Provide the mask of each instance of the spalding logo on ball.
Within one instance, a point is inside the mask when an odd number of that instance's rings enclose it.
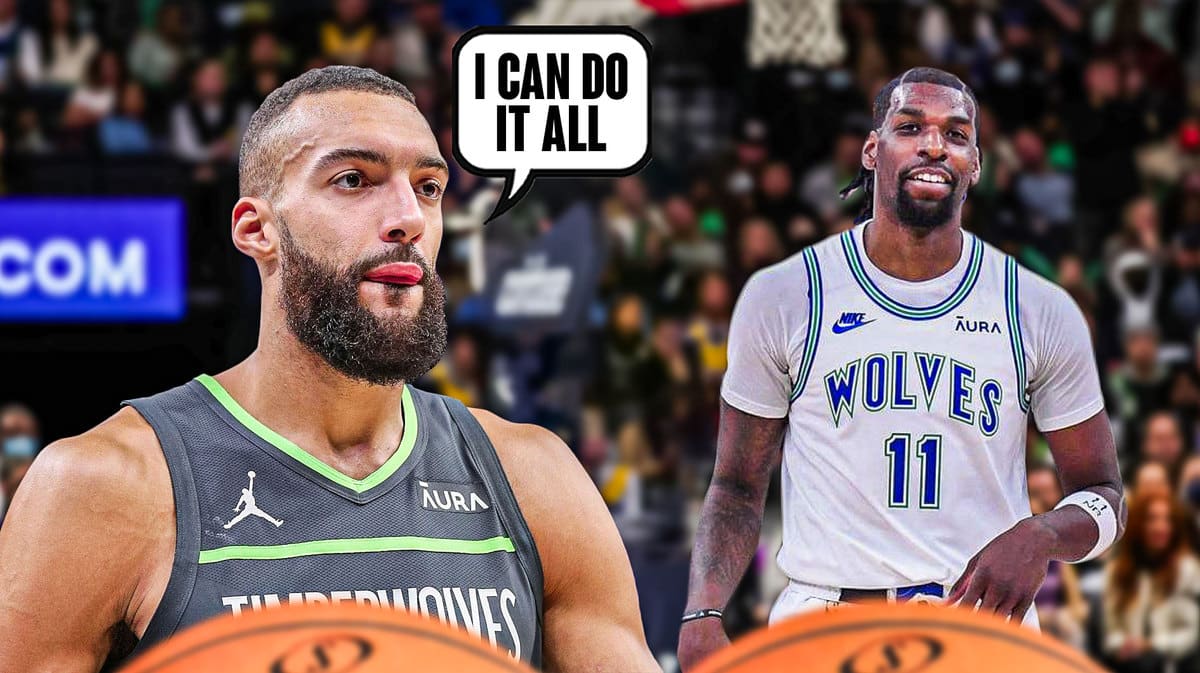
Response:
[[[259,612],[224,616],[202,622],[153,647],[120,671],[127,673],[391,673],[398,671],[456,671],[486,673],[533,673],[529,667],[464,630],[447,625],[435,619],[405,612],[353,604],[329,605],[285,605]]]
[[[844,607],[828,612],[807,613],[748,635],[703,662],[696,673],[940,673],[1104,673],[1102,669],[1079,652],[1036,631],[995,617],[964,609],[933,605],[896,605],[876,604]]]

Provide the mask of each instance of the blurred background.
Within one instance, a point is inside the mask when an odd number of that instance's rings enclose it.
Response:
[[[337,0],[0,0],[0,405],[3,507],[41,446],[99,423],[128,398],[148,395],[236,363],[255,346],[259,295],[257,271],[229,242],[240,132],[264,95],[307,68],[336,63],[369,66],[410,86],[452,163],[450,53],[458,34],[478,24],[630,24],[653,42],[653,161],[638,176],[612,180],[541,180],[516,208],[484,228],[500,187],[455,168],[443,206],[447,232],[437,268],[448,286],[451,342],[444,360],[417,385],[560,433],[594,477],[623,535],[635,570],[648,641],[670,671],[685,596],[690,539],[714,458],[718,398],[731,307],[750,274],[854,223],[862,193],[841,201],[837,192],[856,174],[876,90],[907,67],[933,65],[962,76],[979,95],[983,178],[966,203],[964,225],[1070,291],[1090,322],[1131,504],[1126,539],[1103,559],[1078,566],[1053,565],[1037,601],[1043,629],[1122,672],[1195,671],[1200,654],[1200,572],[1195,535],[1200,512],[1200,14],[1193,0]],[[734,635],[762,623],[784,581],[772,561],[779,542],[778,501],[772,494],[760,549],[726,617]],[[1028,445],[1030,498],[1035,513],[1052,507],[1062,495],[1044,441],[1031,426]]]

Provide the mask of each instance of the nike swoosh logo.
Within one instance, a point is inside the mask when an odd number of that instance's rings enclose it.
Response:
[[[840,323],[835,323],[832,328],[832,331],[836,334],[841,334],[873,322],[877,319],[873,319],[849,325],[844,325]]]

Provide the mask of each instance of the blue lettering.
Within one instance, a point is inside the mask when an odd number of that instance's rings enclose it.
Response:
[[[915,353],[927,410],[931,408],[935,393],[937,384],[943,369],[945,356],[937,354]]]
[[[974,412],[966,406],[972,399],[971,385],[974,380],[974,369],[969,366],[951,359],[951,394],[949,414],[952,418],[972,425],[974,421]]]
[[[980,395],[983,408],[980,414],[980,427],[983,434],[990,436],[994,435],[998,429],[999,419],[999,405],[1002,399],[1002,388],[999,382],[993,379],[989,379],[983,383],[980,389]]]
[[[871,411],[879,411],[886,405],[886,367],[887,361],[885,356],[880,354],[873,354],[865,359],[864,406]]]
[[[916,409],[916,396],[907,393],[906,362],[906,353],[900,352],[893,352],[893,391],[892,408],[899,409]]]
[[[852,417],[854,410],[854,398],[857,388],[857,375],[860,361],[849,362],[845,368],[831,372],[824,377],[829,404],[835,427],[840,423],[840,416],[844,407],[848,416]]]

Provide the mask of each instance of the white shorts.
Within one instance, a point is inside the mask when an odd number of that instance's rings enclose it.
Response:
[[[808,584],[792,580],[775,601],[769,616],[769,624],[774,624],[789,617],[803,613],[828,610],[845,604],[838,600],[841,591],[834,588]],[[1036,607],[1031,604],[1022,621],[1023,626],[1040,631]],[[942,598],[936,596],[919,594],[910,601],[941,603]],[[948,593],[951,587],[947,584],[944,588],[944,593]]]

